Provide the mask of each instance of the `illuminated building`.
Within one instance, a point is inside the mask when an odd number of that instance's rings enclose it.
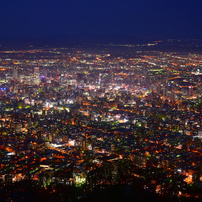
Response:
[[[40,72],[39,67],[35,67],[34,70],[35,84],[39,85],[40,83]]]

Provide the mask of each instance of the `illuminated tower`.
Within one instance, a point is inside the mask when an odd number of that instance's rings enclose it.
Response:
[[[40,81],[40,74],[39,67],[35,67],[34,70],[35,84],[39,85]]]
[[[100,86],[101,82],[101,74],[99,74],[99,79],[98,83]]]

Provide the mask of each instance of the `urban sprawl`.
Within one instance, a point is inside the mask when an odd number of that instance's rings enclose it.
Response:
[[[49,189],[51,193],[56,191],[54,185],[60,184],[82,188],[82,193],[90,192],[98,187],[104,190],[108,185],[125,184],[137,184],[144,189],[162,196],[172,196],[197,199],[201,197],[202,177],[202,103],[201,99],[202,91],[201,79],[202,75],[202,58],[200,54],[174,52],[150,51],[127,46],[116,48],[112,44],[101,47],[87,48],[47,48],[24,50],[14,50],[0,51],[0,188],[28,179],[41,189]],[[130,52],[123,54],[124,48],[128,48]],[[145,44],[149,47],[154,44]]]

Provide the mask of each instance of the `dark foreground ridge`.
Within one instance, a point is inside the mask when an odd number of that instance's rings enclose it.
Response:
[[[25,201],[34,202],[36,201],[41,202],[66,201],[70,202],[77,201],[85,202],[86,201],[90,202],[93,201],[100,202],[131,201],[138,201],[136,202],[142,201],[147,202],[151,201],[160,202],[162,201],[167,202],[176,202],[180,201],[191,202],[197,202],[201,201],[201,198],[195,199],[191,198],[191,199],[180,197],[182,198],[173,197],[168,195],[163,197],[144,189],[140,188],[138,184],[133,184],[129,185],[125,184],[111,185],[107,185],[103,187],[97,187],[90,192],[86,190],[84,191],[80,188],[73,186],[69,186],[65,185],[57,184],[50,186],[45,189],[37,185],[34,181],[30,180],[22,180],[24,181],[17,182],[13,184],[7,185],[0,189],[0,201],[2,202],[6,201],[21,202],[27,202]]]

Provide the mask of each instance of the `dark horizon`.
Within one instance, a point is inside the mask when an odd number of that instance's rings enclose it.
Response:
[[[84,35],[67,36],[63,35],[38,37],[29,37],[25,38],[15,37],[0,37],[0,50],[11,50],[9,49],[22,50],[44,48],[68,48],[80,47],[87,48],[87,47],[103,49],[103,51],[106,47],[110,48],[113,43],[114,48],[118,46],[123,50],[126,51],[126,48],[137,50],[142,49],[140,50],[153,51],[167,51],[171,52],[175,51],[177,52],[192,53],[202,53],[202,39],[192,39],[184,38],[186,39],[181,38],[175,39],[149,38],[145,38],[120,35],[92,35],[82,34]],[[131,47],[121,46],[125,44],[132,45]],[[157,45],[148,46],[149,43]]]

